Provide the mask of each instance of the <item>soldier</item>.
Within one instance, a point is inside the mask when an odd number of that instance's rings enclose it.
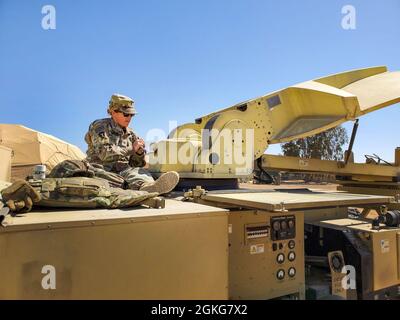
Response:
[[[145,158],[146,151],[144,141],[133,132],[128,126],[132,118],[136,113],[133,100],[129,97],[117,94],[113,94],[110,100],[107,112],[112,117],[94,121],[90,126],[84,140],[88,143],[87,159],[90,163],[102,165],[106,171],[116,173],[120,175],[124,178],[130,189],[136,190],[140,190],[162,194],[172,191],[179,181],[179,174],[173,171],[165,173],[155,181],[149,172],[143,168],[146,165]]]

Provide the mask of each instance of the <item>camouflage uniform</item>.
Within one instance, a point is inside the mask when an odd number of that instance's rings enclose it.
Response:
[[[136,190],[140,188],[143,183],[151,183],[155,181],[148,171],[142,168],[146,163],[144,158],[146,153],[139,155],[133,151],[133,143],[139,138],[132,129],[120,127],[112,118],[104,118],[106,119],[97,120],[90,124],[89,130],[84,139],[88,143],[87,160],[91,163],[104,165],[103,166],[106,171],[117,173],[122,176],[128,184],[129,188]],[[132,105],[128,106],[113,105],[117,100],[131,101],[130,98],[118,95],[113,95],[110,101],[109,111],[111,107],[124,112],[131,112],[136,113]]]

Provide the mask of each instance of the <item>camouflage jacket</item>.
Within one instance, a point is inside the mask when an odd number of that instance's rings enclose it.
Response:
[[[133,151],[133,142],[139,138],[132,129],[128,128],[124,129],[119,126],[110,118],[100,119],[95,121],[89,126],[89,130],[85,136],[85,140],[88,145],[87,156],[87,160],[91,163],[95,163],[103,165],[106,171],[120,172],[130,167],[143,167],[146,163],[144,159],[145,154],[139,155]]]

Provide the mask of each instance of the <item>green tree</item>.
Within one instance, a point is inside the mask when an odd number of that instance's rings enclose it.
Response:
[[[288,142],[281,145],[282,152],[286,156],[290,156],[306,158],[311,158],[327,160],[337,160],[335,161],[343,160],[344,146],[348,141],[348,136],[346,130],[340,126],[312,136]]]

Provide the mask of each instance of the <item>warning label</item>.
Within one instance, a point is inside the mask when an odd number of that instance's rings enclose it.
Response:
[[[389,240],[381,240],[381,252],[384,253],[388,253],[390,251],[390,247]]]
[[[300,159],[299,162],[299,166],[302,167],[308,167],[309,165],[309,161],[304,159]]]
[[[250,248],[250,254],[259,254],[264,253],[264,244],[258,244],[256,245],[251,245]]]

